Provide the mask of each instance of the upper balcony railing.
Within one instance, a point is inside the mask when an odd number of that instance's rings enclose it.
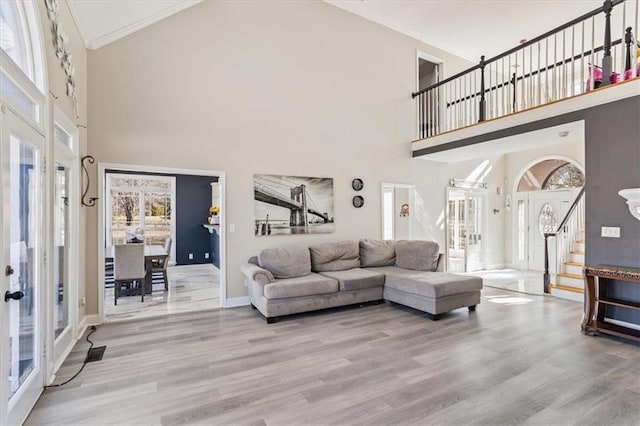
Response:
[[[605,0],[602,6],[571,21],[489,59],[482,56],[477,65],[412,94],[417,103],[418,123],[418,139],[427,138],[487,120],[500,117],[581,94],[600,87],[637,77],[640,73],[640,63],[637,63],[639,0]],[[621,37],[612,41],[612,22]]]

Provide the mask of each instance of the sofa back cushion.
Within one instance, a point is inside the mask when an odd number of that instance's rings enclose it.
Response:
[[[312,270],[316,272],[337,271],[351,269],[360,267],[360,262],[358,244],[356,241],[342,241],[344,242],[328,243],[316,245],[309,247],[311,258],[311,262]]]
[[[276,248],[266,249],[261,251],[258,257],[259,266],[271,272],[275,278],[281,279],[305,276],[311,273],[311,265],[309,252],[308,248],[300,246],[292,246],[290,247]]]
[[[360,259],[362,267],[394,266],[396,262],[396,241],[392,240],[361,239],[359,242],[359,247]]]
[[[396,245],[396,266],[407,269],[425,271],[436,271],[438,263],[439,251],[439,246],[437,242],[430,241],[408,240],[399,240]]]

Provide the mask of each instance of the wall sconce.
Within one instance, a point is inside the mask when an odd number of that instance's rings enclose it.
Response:
[[[640,220],[640,188],[631,188],[627,189],[623,189],[618,192],[619,195],[627,200],[628,207],[630,212],[636,219]]]
[[[401,205],[400,216],[401,217],[408,217],[409,215],[409,205],[405,203]]]
[[[90,179],[89,174],[87,168],[85,164],[85,160],[91,164],[95,163],[95,158],[89,155],[87,155],[81,158],[81,165],[83,173],[83,188],[84,187],[82,195],[81,200],[83,206],[92,207],[96,205],[96,200],[98,200],[98,197],[88,197],[88,202],[86,197],[89,190],[90,184]],[[84,186],[85,180],[86,182],[86,186]]]
[[[506,196],[505,203],[505,208],[508,210],[512,209],[511,208],[511,194],[507,194]]]

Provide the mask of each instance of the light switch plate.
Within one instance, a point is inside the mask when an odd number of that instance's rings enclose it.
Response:
[[[235,224],[230,224],[229,227],[229,232],[234,232],[236,231],[236,227]]]
[[[620,227],[610,227],[602,226],[601,229],[601,237],[608,238],[620,238]]]

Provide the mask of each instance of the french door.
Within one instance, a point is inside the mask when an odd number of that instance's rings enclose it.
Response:
[[[467,272],[481,270],[486,268],[486,238],[487,190],[480,188],[447,188],[447,271],[452,272]]]
[[[0,399],[0,424],[21,424],[43,390],[43,314],[43,285],[44,277],[43,258],[45,243],[43,228],[44,175],[43,171],[44,137],[14,114],[9,108],[3,108],[0,153],[2,174],[0,187],[2,204],[2,241],[0,245],[2,264],[0,289],[5,299],[0,302]]]

